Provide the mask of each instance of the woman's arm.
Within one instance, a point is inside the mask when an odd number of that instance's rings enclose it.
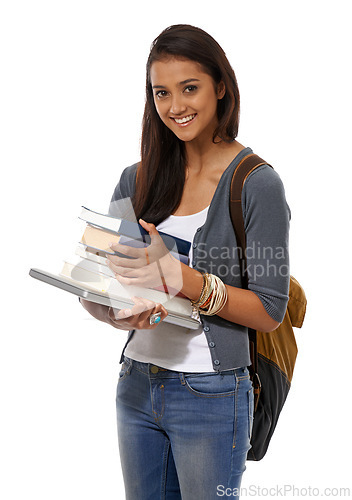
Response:
[[[80,298],[80,303],[82,304],[83,308],[87,310],[94,318],[100,321],[105,322],[109,324],[111,324],[110,319],[108,315],[109,309],[109,307],[104,305],[99,304],[89,301]]]
[[[252,291],[226,285],[228,299],[223,309],[217,315],[229,321],[252,328],[256,330],[267,332],[271,331],[277,328],[280,323],[274,320],[266,311],[259,297]],[[197,300],[201,291],[203,283],[203,278],[201,273],[182,263],[182,270],[183,286],[181,292],[192,300]]]
[[[168,252],[162,249],[163,243],[154,225],[139,221],[148,230],[154,244],[148,247],[148,255],[151,262],[159,257],[163,274],[166,279],[166,284],[173,289],[178,290],[188,298],[195,301],[199,298],[203,283],[203,277],[200,272],[179,261]],[[273,331],[279,324],[266,311],[261,301],[256,294],[252,291],[226,285],[228,296],[227,303],[218,315],[229,321],[262,331]],[[119,257],[109,256],[108,261],[109,266],[116,274],[116,279],[125,285],[151,286],[159,283],[160,276],[155,265],[147,265],[144,251],[131,247],[114,244],[111,248],[136,259],[132,260]]]
[[[218,315],[227,320],[261,331],[272,331],[279,325],[284,316],[288,300],[289,274],[288,242],[290,213],[285,197],[284,187],[280,178],[276,172],[268,166],[262,166],[255,170],[247,179],[244,185],[242,195],[242,207],[246,234],[247,258],[248,290],[227,285],[228,301]],[[182,266],[183,285],[182,292],[193,300],[198,299],[202,285],[201,274],[193,269]]]
[[[286,202],[283,185],[278,175],[268,165],[257,170],[249,176],[244,185],[242,199],[247,242],[247,248],[254,250],[247,255],[248,290],[232,286],[226,285],[228,301],[218,315],[226,320],[262,331],[273,331],[280,323],[285,313],[288,297],[289,276],[288,255],[288,237],[290,213]],[[180,291],[189,298],[196,301],[199,297],[203,284],[203,278],[200,272],[181,263],[171,256],[164,246],[154,225],[139,221],[151,236],[152,244],[147,248],[148,260],[144,250],[114,244],[112,248],[135,259],[127,259],[116,257],[109,257],[109,265],[116,274],[118,280],[124,285],[154,286],[159,284],[161,273],[165,276],[166,285]],[[156,261],[161,263],[162,273],[158,272],[155,266]],[[272,256],[263,253],[262,249],[272,250]]]

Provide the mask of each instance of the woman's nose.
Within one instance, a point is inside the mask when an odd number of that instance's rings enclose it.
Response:
[[[186,108],[185,104],[181,96],[173,96],[171,104],[171,107],[170,112],[173,114],[177,115],[182,113]]]

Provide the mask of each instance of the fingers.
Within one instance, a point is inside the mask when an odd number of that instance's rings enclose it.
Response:
[[[108,268],[114,273],[116,278],[121,284],[126,285],[131,285],[152,288],[162,286],[162,277],[160,274],[159,269],[156,263],[151,264],[144,268],[135,269],[133,268],[126,268],[122,266],[118,266],[109,261]]]
[[[117,256],[111,255],[107,255],[107,258],[112,262],[118,264],[119,262],[123,263],[126,267],[141,267],[141,265],[147,265],[147,257],[146,248],[137,248],[130,246],[126,245],[122,245],[118,243],[112,243],[108,245],[113,251],[126,256],[126,257]]]
[[[151,238],[151,242],[152,244],[156,243],[160,243],[160,239],[162,243],[162,239],[159,233],[154,224],[150,223],[148,223],[142,219],[139,219],[139,223],[142,227],[148,231],[149,235]]]
[[[121,310],[120,313],[125,314],[126,314],[125,317],[130,316],[143,315],[141,314],[147,311],[147,312],[152,310],[156,305],[155,303],[147,299],[145,299],[138,297],[132,297],[134,304],[130,309]]]
[[[114,321],[116,327],[134,329],[153,329],[157,327],[158,323],[151,325],[150,322],[150,316],[153,314],[160,313],[161,322],[168,315],[167,310],[161,304],[157,304],[147,299],[139,297],[132,297],[134,304],[132,307],[117,311],[113,309],[113,313],[109,315],[110,319]]]
[[[139,221],[140,225],[145,229],[147,230],[150,235],[157,235],[159,234],[154,224],[150,223],[148,223],[142,219],[140,217]]]
[[[140,269],[126,268],[109,263],[108,266],[115,275],[118,280],[120,277],[133,278],[138,278],[144,275],[143,270]]]

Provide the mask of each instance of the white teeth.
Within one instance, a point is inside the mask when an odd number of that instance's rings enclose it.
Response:
[[[176,123],[182,124],[180,123],[185,123],[193,119],[195,115],[195,114],[191,115],[190,115],[181,119],[177,119],[175,118]]]

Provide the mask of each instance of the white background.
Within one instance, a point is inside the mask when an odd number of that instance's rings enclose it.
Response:
[[[76,218],[82,205],[104,212],[123,168],[139,160],[139,144],[144,101],[145,65],[152,40],[168,25],[187,22],[205,29],[221,44],[236,72],[241,94],[241,120],[238,140],[271,163],[283,179],[292,213],[291,236],[291,270],[306,289],[309,305],[304,328],[297,331],[299,353],[292,388],[267,455],[261,463],[249,463],[243,479],[243,487],[272,488],[285,485],[320,488],[352,487],[350,475],[350,371],[351,333],[349,284],[351,280],[350,257],[350,186],[351,48],[349,1],[304,1],[140,2],[94,1],[90,0],[3,1],[0,13],[1,232],[2,294],[0,369],[1,399],[0,428],[0,495],[3,500],[120,499],[124,498],[117,444],[114,401],[120,354],[126,335],[90,318],[73,296],[28,278],[29,267],[61,266],[62,258],[76,243]]]

